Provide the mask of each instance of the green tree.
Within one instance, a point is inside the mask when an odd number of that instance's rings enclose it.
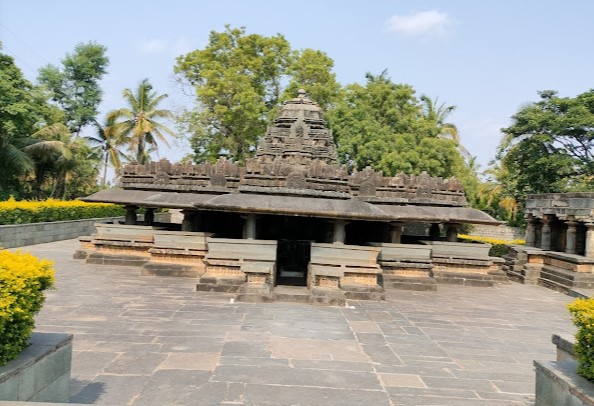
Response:
[[[12,194],[26,198],[28,184],[23,180],[33,170],[34,162],[25,149],[40,141],[30,136],[40,125],[61,120],[63,116],[61,111],[47,103],[48,95],[25,79],[20,69],[16,66],[12,57],[0,53],[0,200]]]
[[[329,111],[327,115],[339,146],[338,150],[342,161],[354,168],[360,170],[369,165],[391,176],[399,172],[418,174],[426,170],[430,175],[447,177],[455,174],[455,168],[464,163],[456,149],[456,145],[450,140],[438,138],[435,123],[425,118],[421,105],[415,95],[414,89],[410,85],[393,83],[384,71],[381,75],[366,74],[366,85],[354,84],[345,87],[344,95],[335,108]]]
[[[198,109],[185,115],[188,130],[193,133],[191,141],[197,161],[217,159],[221,155],[225,155],[232,159],[241,161],[253,151],[257,137],[265,132],[267,112],[277,104],[281,93],[281,81],[290,60],[290,47],[285,38],[279,34],[269,37],[254,34],[246,35],[246,28],[232,28],[227,25],[224,32],[211,31],[208,44],[204,49],[196,50],[178,58],[174,71],[188,81],[196,90]]]
[[[287,74],[290,78],[290,82],[285,89],[281,98],[284,101],[296,97],[298,90],[304,88],[309,98],[318,103],[322,109],[327,110],[335,104],[339,96],[341,88],[340,84],[336,80],[336,76],[332,71],[335,62],[326,54],[322,51],[310,49],[306,49],[296,53],[291,63],[287,69]]]
[[[109,60],[106,54],[107,48],[94,42],[76,44],[73,54],[67,54],[62,61],[62,68],[50,64],[40,69],[38,80],[40,84],[44,85],[52,94],[52,99],[66,114],[66,124],[71,132],[78,135],[83,127],[89,124],[94,120],[98,113],[97,109],[102,97],[102,91],[98,83],[106,72]]]
[[[197,108],[183,114],[180,126],[184,132],[191,134],[191,144],[194,150],[194,159],[199,162],[207,160],[214,161],[221,155],[241,162],[255,151],[257,138],[265,133],[266,126],[278,107],[280,101],[296,97],[298,88],[304,88],[312,99],[327,107],[332,103],[338,92],[339,86],[332,71],[333,61],[323,52],[307,49],[300,51],[292,51],[289,42],[280,34],[268,37],[256,34],[247,34],[245,28],[232,28],[228,25],[223,32],[211,31],[208,45],[203,49],[196,50],[178,58],[175,71],[181,78],[195,87]],[[282,87],[288,81],[288,87]]]
[[[554,91],[539,91],[540,100],[524,107],[512,117],[512,125],[502,129],[504,136],[498,152],[498,158],[513,176],[513,183],[506,185],[512,196],[521,204],[527,194],[574,191],[589,191],[594,189],[594,90],[590,90],[573,98],[561,97]]]
[[[121,172],[122,160],[127,160],[125,154],[120,151],[120,148],[123,144],[123,136],[117,132],[116,121],[116,117],[108,115],[102,125],[96,119],[93,123],[96,129],[96,134],[94,136],[85,137],[91,145],[95,145],[100,151],[103,161],[103,173],[101,181],[101,186],[105,188],[107,179],[107,171],[110,164],[114,169],[117,175]]]
[[[489,213],[495,218],[506,222],[512,226],[518,226],[523,224],[523,212],[517,200],[512,194],[515,180],[503,162],[494,162],[484,173],[487,179],[478,186],[475,208],[476,207]]]
[[[452,112],[455,110],[456,106],[450,105],[449,106],[444,103],[439,104],[438,98],[432,99],[425,95],[421,95],[420,100],[423,106],[423,113],[427,119],[434,124],[435,131],[435,135],[439,137],[450,139],[456,142],[459,142],[459,137],[458,130],[455,124],[446,121]]]
[[[70,199],[91,193],[96,189],[96,182],[100,158],[87,143],[85,139],[76,136],[70,133],[70,129],[62,123],[58,122],[41,128],[31,136],[37,141],[23,149],[32,158],[34,170],[33,189],[35,198],[40,199],[48,197]]]
[[[158,151],[157,139],[169,146],[165,134],[175,136],[174,132],[159,120],[171,120],[175,118],[172,112],[166,109],[159,109],[158,105],[169,96],[155,92],[147,79],[143,79],[135,90],[127,89],[123,90],[123,96],[129,107],[110,112],[107,117],[108,122],[113,122],[110,129],[115,137],[120,139],[122,143],[128,144],[131,154],[130,160],[135,163],[143,164],[150,161],[150,151]]]
[[[457,148],[465,159],[468,160],[469,165],[471,164],[470,160],[473,158],[468,150],[460,143],[460,139],[458,129],[456,125],[447,121],[449,117],[455,110],[456,106],[439,103],[438,98],[432,99],[425,95],[420,96],[420,100],[423,106],[423,112],[427,120],[434,124],[435,134],[438,137],[451,140],[457,144]]]

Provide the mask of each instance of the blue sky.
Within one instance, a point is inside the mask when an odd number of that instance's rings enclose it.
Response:
[[[592,46],[594,39],[594,2],[587,0],[565,1],[534,0],[464,1],[397,0],[357,1],[206,1],[65,1],[0,0],[0,41],[29,79],[34,80],[40,67],[49,63],[56,64],[80,42],[95,41],[107,47],[110,60],[109,72],[101,84],[105,92],[101,113],[123,106],[122,89],[135,87],[142,78],[148,78],[158,92],[171,95],[164,107],[176,110],[191,106],[192,98],[182,92],[172,76],[176,56],[206,46],[210,30],[222,31],[225,24],[246,27],[248,32],[264,35],[284,34],[294,49],[312,48],[324,51],[335,61],[335,73],[342,84],[363,82],[366,71],[379,75],[385,68],[394,82],[411,84],[417,92],[458,107],[449,119],[459,127],[462,142],[484,169],[494,156],[501,137],[499,129],[510,124],[510,117],[525,103],[537,100],[539,90],[554,89],[564,96],[574,96],[593,87],[594,57]],[[186,145],[179,144],[161,150],[161,155],[175,161],[188,152]]]

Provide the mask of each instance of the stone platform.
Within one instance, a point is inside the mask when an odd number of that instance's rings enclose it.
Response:
[[[54,260],[57,273],[56,289],[49,292],[46,304],[37,318],[38,330],[74,334],[71,392],[71,401],[78,403],[122,405],[320,405],[454,405],[495,406],[534,405],[534,377],[533,360],[554,360],[555,350],[550,341],[551,334],[574,334],[565,305],[574,298],[535,285],[505,284],[487,288],[443,285],[436,291],[423,292],[387,289],[385,302],[347,300],[346,306],[336,307],[311,306],[298,303],[239,303],[231,300],[235,294],[196,292],[193,278],[141,276],[139,268],[86,264],[70,257],[79,243],[73,240],[26,247],[32,254]]]

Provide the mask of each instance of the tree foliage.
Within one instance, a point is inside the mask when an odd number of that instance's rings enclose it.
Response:
[[[346,87],[343,96],[334,108],[329,111],[327,116],[338,144],[338,150],[341,160],[352,168],[360,170],[368,166],[383,171],[385,175],[392,176],[400,172],[411,174],[419,174],[424,171],[433,176],[450,177],[457,176],[467,188],[475,188],[478,182],[457,149],[457,143],[450,139],[445,139],[438,136],[442,131],[437,127],[440,123],[424,114],[423,105],[415,96],[415,91],[410,85],[392,83],[385,72],[379,75],[367,74],[365,85],[353,84]]]
[[[66,124],[72,133],[78,134],[84,126],[91,123],[98,113],[97,109],[102,97],[102,91],[99,85],[99,80],[105,75],[109,60],[106,54],[107,48],[94,42],[76,44],[74,52],[66,55],[62,62],[62,68],[50,64],[40,70],[38,81],[47,87],[52,94],[52,99],[65,112]]]
[[[23,180],[34,168],[34,162],[26,150],[41,140],[31,136],[40,127],[49,122],[60,121],[63,117],[63,112],[47,103],[47,94],[24,78],[21,70],[16,66],[12,57],[0,53],[0,198],[4,198],[11,194],[21,195],[26,189]]]
[[[320,102],[330,104],[332,96],[336,94],[338,85],[331,71],[333,63],[323,52],[310,50],[298,52],[292,51],[287,40],[280,34],[268,37],[256,34],[247,34],[245,28],[232,28],[228,25],[223,32],[211,31],[208,45],[203,49],[196,50],[178,58],[174,71],[195,88],[198,107],[184,114],[181,127],[191,135],[191,143],[196,161],[215,160],[222,155],[234,160],[242,161],[254,152],[257,138],[264,134],[268,121],[282,98],[296,97],[296,92],[289,96],[289,89],[302,87],[312,93],[312,97],[320,97]],[[289,79],[289,88],[284,88],[283,83]]]
[[[539,91],[540,100],[524,107],[512,117],[512,125],[501,130],[505,134],[498,153],[498,157],[510,173],[514,174],[513,179],[507,182],[506,186],[511,196],[522,203],[526,194],[557,192],[594,190],[594,89],[573,97],[559,97],[556,91]]]
[[[332,71],[334,65],[334,61],[322,51],[310,49],[305,49],[299,52],[295,52],[291,63],[287,69],[287,75],[291,78],[280,100],[285,101],[294,98],[297,94],[299,89],[305,90],[308,97],[318,103],[323,110],[327,110],[331,108],[337,100],[339,96],[341,88],[340,84],[336,80],[336,76]]]
[[[60,86],[50,90],[47,82],[42,86],[35,86],[24,78],[21,71],[10,57],[0,53],[0,200],[12,194],[21,197],[33,197],[39,199],[51,196],[72,198],[87,194],[96,188],[97,165],[98,161],[92,149],[72,132],[79,131],[90,113],[89,105],[84,103],[79,106],[77,97],[81,97],[89,88],[82,84],[90,68],[84,61],[86,57],[91,58],[94,54],[88,55],[87,51],[101,48],[104,53],[104,48],[94,44],[90,47],[78,46],[74,55],[64,59],[64,72],[50,66],[41,70],[40,78],[44,76],[44,72],[48,73],[47,80],[51,77],[54,84],[59,82]],[[95,80],[95,95],[101,93]],[[71,107],[77,105],[77,109]],[[81,113],[76,115],[74,111]]]
[[[118,175],[122,166],[122,161],[127,160],[126,155],[119,149],[124,143],[123,137],[117,132],[116,121],[116,117],[112,115],[108,115],[105,119],[103,125],[96,120],[93,121],[96,131],[95,135],[86,137],[87,141],[96,148],[98,148],[102,156],[103,164],[103,173],[100,186],[105,187],[107,182],[107,171],[109,166],[112,165]]]

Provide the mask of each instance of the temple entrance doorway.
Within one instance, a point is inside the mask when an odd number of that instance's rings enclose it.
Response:
[[[308,266],[310,259],[311,241],[307,240],[290,240],[282,239],[278,241],[277,247],[276,278],[276,285],[307,286],[307,278]]]

